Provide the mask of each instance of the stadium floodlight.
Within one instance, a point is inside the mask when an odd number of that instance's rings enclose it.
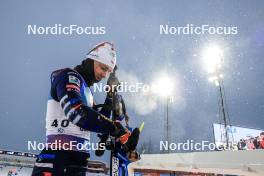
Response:
[[[210,73],[212,74],[215,73],[221,68],[222,64],[223,53],[219,46],[217,45],[210,45],[208,48],[204,49],[202,56],[204,65],[206,70]]]
[[[161,76],[155,81],[154,82],[152,86],[152,92],[165,99],[166,100],[165,103],[166,114],[164,124],[165,126],[164,140],[169,142],[170,141],[170,137],[169,118],[169,103],[174,101],[172,95],[173,97],[174,84],[167,74],[161,74]],[[166,151],[169,153],[170,151],[171,150]]]
[[[217,87],[220,85],[220,79],[224,78],[222,73],[220,73],[221,66],[222,68],[223,58],[223,52],[218,45],[214,44],[212,44],[208,46],[210,47],[205,48],[202,54],[203,63],[205,68],[210,75],[209,80],[209,81],[214,83]]]
[[[220,85],[219,80],[219,79],[223,78],[222,74],[218,75],[220,76],[213,76],[209,77],[208,81],[209,79],[209,82],[212,82],[216,85],[214,86],[219,86]]]
[[[224,134],[227,148],[229,148],[230,147],[229,142],[228,129],[227,129],[230,122],[229,116],[226,109],[226,104],[223,81],[223,74],[221,73],[221,69],[223,62],[223,51],[218,45],[212,44],[211,45],[203,50],[202,56],[203,62],[205,68],[209,74],[209,81],[212,82],[218,87],[220,99],[219,108],[221,115],[222,116],[225,128]]]
[[[163,75],[155,81],[154,82],[152,86],[152,92],[157,94],[162,97],[167,98],[171,95],[172,95],[174,86],[172,81],[167,75]]]

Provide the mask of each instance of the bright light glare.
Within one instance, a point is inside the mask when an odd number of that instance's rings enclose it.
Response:
[[[217,76],[211,76],[213,77],[209,77],[208,81],[209,79],[209,82],[213,82],[219,79]]]
[[[173,89],[174,86],[172,80],[167,76],[165,75],[161,77],[155,81],[151,88],[152,92],[157,94],[162,97],[167,97],[171,95],[172,95]]]
[[[211,45],[211,46],[205,49],[202,56],[203,56],[203,62],[206,70],[210,73],[214,73],[219,69],[221,68],[222,61],[223,55],[222,50],[216,45]]]
[[[213,83],[216,85],[214,86],[219,86],[220,84],[219,79],[220,79],[222,75],[219,75],[219,77],[217,76],[213,76],[209,77],[209,79],[208,80]]]

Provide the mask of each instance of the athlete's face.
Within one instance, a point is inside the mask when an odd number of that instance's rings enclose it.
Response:
[[[94,60],[94,65],[95,79],[98,81],[100,81],[104,78],[108,76],[108,74],[112,72],[112,69],[108,66],[99,62],[95,61]]]

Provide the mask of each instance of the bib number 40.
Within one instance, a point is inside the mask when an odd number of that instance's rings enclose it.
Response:
[[[69,126],[70,122],[68,119],[64,119],[61,121],[60,121],[57,119],[56,119],[52,122],[51,126],[54,127],[65,128]],[[82,128],[80,128],[80,131],[86,131]]]
[[[69,120],[65,119],[60,122],[60,124],[59,123],[59,122],[56,118],[52,123],[52,125],[50,126],[57,127],[60,125],[60,128],[61,127],[68,127],[69,125]]]

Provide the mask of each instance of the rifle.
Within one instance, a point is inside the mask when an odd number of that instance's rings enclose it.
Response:
[[[101,143],[105,143],[105,149],[109,150],[111,151],[110,158],[110,175],[113,176],[127,176],[128,174],[127,168],[128,164],[132,162],[134,160],[129,160],[128,158],[133,156],[133,157],[138,159],[140,158],[139,154],[135,151],[131,151],[127,152],[121,149],[122,147],[120,143],[116,141],[115,137],[110,137],[110,141],[108,141],[109,137],[108,135],[102,134],[97,135],[100,139],[99,145]],[[122,98],[120,100],[120,96],[117,91],[116,87],[113,89],[111,89],[112,96],[111,115],[112,113],[111,120],[114,121],[119,120],[120,122],[120,118],[121,114],[126,120],[126,124],[128,128],[128,120],[129,118],[126,112],[125,104]],[[108,79],[107,84],[108,85],[112,88],[114,87],[111,85],[119,85],[120,83],[116,77],[116,73],[117,67],[115,67],[113,71],[110,75]],[[98,156],[102,156],[103,155],[105,150],[100,148],[94,153]],[[140,126],[138,134],[142,132],[144,125],[144,121]]]

